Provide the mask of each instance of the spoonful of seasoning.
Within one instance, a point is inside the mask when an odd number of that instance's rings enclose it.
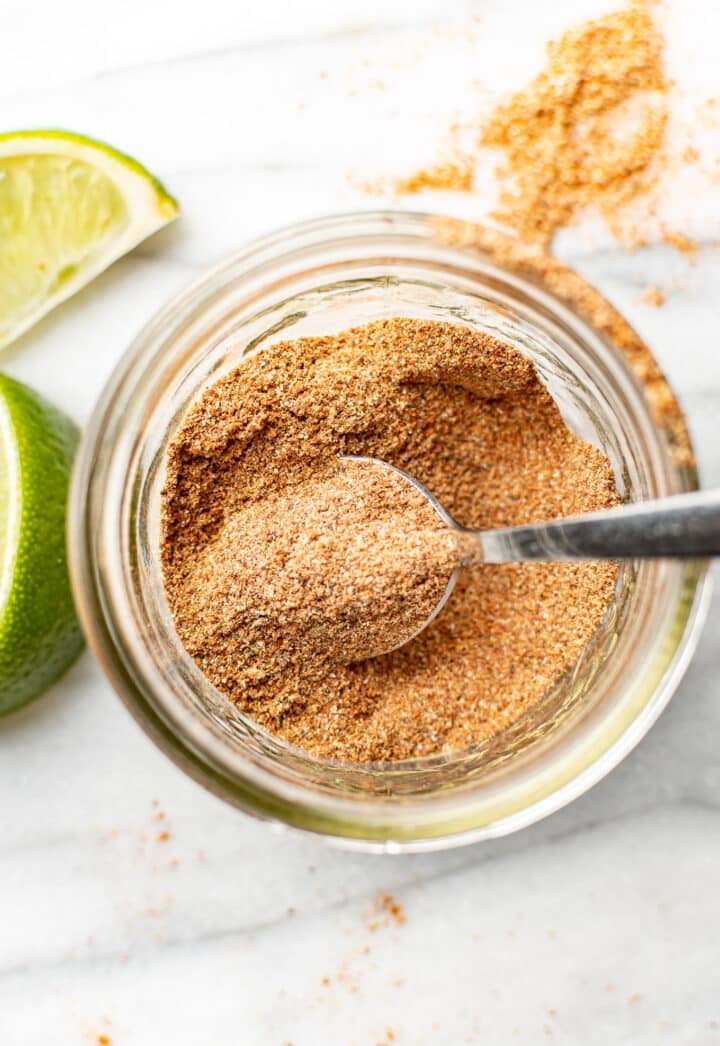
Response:
[[[420,491],[402,473],[378,466],[372,461],[352,458],[320,463],[313,475],[281,494],[269,496],[246,508],[241,521],[227,523],[223,544],[207,552],[232,573],[228,589],[233,599],[216,598],[220,608],[227,602],[228,616],[220,616],[218,628],[243,637],[245,654],[258,678],[267,673],[284,674],[299,663],[310,669],[323,663],[347,664],[381,654],[402,645],[425,626],[435,607],[443,604],[445,591],[458,563],[454,535]],[[218,562],[204,567],[217,571]]]
[[[334,460],[288,492],[265,499],[245,512],[241,525],[225,534],[227,545],[212,551],[213,556],[234,557],[232,613],[220,627],[242,635],[259,678],[269,671],[284,673],[293,665],[350,664],[390,652],[414,639],[438,615],[450,596],[460,571],[483,564],[537,561],[706,556],[720,554],[720,492],[699,492],[544,523],[483,531],[462,528],[427,489],[402,470],[375,458],[345,456]],[[267,665],[267,652],[272,651],[272,663]]]
[[[334,602],[316,622],[324,642],[332,642],[335,655],[347,661],[389,652],[413,639],[436,617],[450,597],[460,570],[483,564],[526,562],[680,557],[693,558],[720,555],[720,491],[699,491],[536,524],[482,531],[461,527],[421,483],[397,467],[374,458],[346,456],[341,459],[355,474],[356,489],[368,505],[384,473],[388,503],[394,501],[394,511],[373,525],[369,523],[337,546],[344,563],[332,586]],[[424,528],[419,497],[436,518],[426,512]]]

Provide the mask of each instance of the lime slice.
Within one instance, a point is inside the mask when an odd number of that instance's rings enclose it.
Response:
[[[0,347],[15,338],[131,248],[177,216],[179,206],[158,181],[136,161],[100,142],[64,131],[39,130],[0,134]]]
[[[73,662],[83,644],[70,589],[65,548],[65,521],[69,479],[79,432],[73,422],[32,390],[6,376],[0,374],[0,715],[9,712],[38,696]]]

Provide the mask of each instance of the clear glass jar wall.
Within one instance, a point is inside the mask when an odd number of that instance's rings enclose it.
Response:
[[[624,357],[568,307],[540,287],[478,252],[438,244],[428,216],[382,213],[331,218],[291,228],[250,246],[171,303],[141,334],[109,382],[85,437],[73,483],[70,530],[73,581],[87,637],[124,702],[163,750],[203,784],[246,811],[372,849],[418,849],[451,845],[512,831],[565,804],[605,774],[644,734],[669,698],[691,653],[705,600],[703,563],[667,562],[622,565],[614,604],[578,662],[528,715],[502,734],[470,749],[412,761],[362,767],[328,763],[293,749],[257,728],[209,684],[177,641],[163,596],[157,551],[164,451],[188,405],[208,383],[279,339],[334,331],[386,317],[405,316],[463,323],[508,341],[530,356],[573,430],[605,451],[612,461],[621,497],[630,501],[694,487],[693,469],[678,465],[641,387]]]

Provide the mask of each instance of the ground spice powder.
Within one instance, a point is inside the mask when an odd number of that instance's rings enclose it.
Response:
[[[696,471],[695,461],[683,413],[663,373],[648,347],[624,317],[593,287],[578,273],[536,244],[527,242],[480,224],[439,216],[428,219],[432,235],[439,243],[477,252],[511,272],[529,279],[567,304],[585,320],[618,352],[624,356],[644,391],[658,427],[664,431],[677,466],[687,470],[694,478]]]
[[[221,635],[231,648],[236,665],[247,665],[245,679],[253,686],[261,663],[267,676],[292,674],[298,663],[349,663],[393,650],[420,630],[444,593],[460,555],[453,535],[426,499],[413,485],[387,468],[363,461],[330,459],[318,463],[309,479],[250,502],[225,519],[214,540],[198,550],[188,563],[184,583],[193,594],[194,633],[184,640],[189,653],[202,660]]]
[[[503,157],[497,173],[501,180],[499,206],[492,216],[527,239],[548,246],[557,230],[572,224],[581,212],[595,212],[605,219],[613,233],[635,246],[644,240],[635,219],[625,218],[625,205],[642,198],[647,203],[665,163],[665,141],[669,113],[663,55],[664,39],[646,0],[633,0],[618,11],[568,29],[559,39],[548,44],[546,65],[536,78],[500,104],[487,117],[479,118],[472,152],[457,141],[457,130],[450,134],[449,156],[394,183],[398,193],[414,193],[429,189],[473,191],[473,171],[483,149],[501,149]]]
[[[559,228],[572,224],[581,209],[596,209],[617,232],[617,213],[631,200],[646,194],[657,180],[668,117],[663,59],[664,41],[645,3],[635,2],[621,10],[567,31],[559,40],[548,45],[548,65],[529,86],[498,107],[480,134],[480,145],[500,147],[506,156],[502,174],[510,179],[503,187],[496,217],[527,237],[547,245]]]
[[[617,569],[610,563],[534,564],[480,567],[464,572],[451,599],[436,620],[412,642],[390,654],[351,661],[304,656],[291,632],[286,640],[273,625],[263,635],[261,608],[283,580],[273,546],[287,517],[298,518],[297,506],[323,503],[316,484],[343,484],[336,456],[350,454],[378,457],[403,469],[424,483],[462,524],[478,527],[506,526],[606,507],[617,502],[611,466],[602,453],[573,436],[527,358],[510,347],[461,325],[394,318],[329,336],[281,342],[255,355],[206,390],[183,421],[169,449],[163,503],[161,558],[167,598],[179,637],[208,679],[243,711],[274,734],[317,755],[361,763],[399,759],[462,748],[502,730],[526,712],[575,661],[601,621],[613,592]],[[411,524],[422,531],[429,523],[418,505],[404,505]],[[322,512],[307,522],[323,541],[328,539]],[[350,529],[377,526],[360,508]],[[384,518],[392,521],[397,502],[393,497]]]

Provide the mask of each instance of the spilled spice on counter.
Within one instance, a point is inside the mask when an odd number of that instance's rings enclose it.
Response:
[[[186,415],[169,448],[162,504],[162,566],[167,599],[179,637],[206,677],[239,708],[272,733],[316,755],[359,763],[394,760],[466,747],[514,723],[572,665],[600,623],[613,593],[617,567],[609,563],[532,564],[480,567],[464,572],[443,612],[416,639],[391,653],[369,658],[307,656],[292,631],[312,607],[298,590],[299,613],[285,638],[275,620],[264,632],[262,606],[277,618],[271,601],[287,582],[282,561],[302,562],[287,540],[287,520],[306,513],[309,534],[295,532],[296,539],[325,541],[322,559],[337,554],[322,513],[371,541],[380,540],[378,522],[353,505],[336,457],[344,453],[379,458],[412,474],[429,488],[461,524],[477,527],[506,526],[606,507],[618,501],[611,466],[603,454],[571,433],[528,359],[510,346],[460,325],[393,318],[327,336],[284,341],[255,354],[205,390]],[[314,513],[321,484],[333,485],[348,512]],[[432,522],[422,506],[405,505],[409,530],[427,534]],[[353,549],[356,536],[344,534],[339,545]],[[333,584],[337,563],[319,581]],[[386,507],[394,529],[395,495]]]
[[[636,0],[620,10],[567,31],[559,40],[548,45],[548,64],[533,82],[498,107],[480,134],[480,145],[501,148],[506,156],[502,174],[509,178],[501,193],[497,219],[527,237],[547,245],[559,228],[572,224],[581,209],[594,209],[614,228],[619,210],[631,200],[647,194],[657,180],[668,119],[667,86],[663,65],[664,40],[653,19],[647,3]]]
[[[667,94],[669,86],[664,67],[664,38],[647,0],[632,0],[618,10],[575,26],[547,45],[546,66],[529,84],[498,104],[490,114],[477,116],[473,134],[475,139],[471,149],[459,139],[457,123],[451,128],[447,148],[449,155],[394,182],[395,191],[402,194],[434,189],[471,192],[474,187],[474,170],[485,149],[499,149],[503,156],[496,173],[500,179],[499,204],[492,217],[529,240],[548,246],[558,230],[574,223],[582,211],[596,213],[607,223],[614,235],[634,246],[644,242],[636,218],[625,220],[625,205],[641,200],[652,209],[651,195],[666,164],[666,135],[669,113]],[[685,162],[696,163],[696,152],[689,151]]]
[[[445,191],[470,192],[474,185],[474,166],[468,159],[441,161],[434,165],[422,168],[403,178],[396,180],[395,189],[399,194],[410,195],[430,189]]]
[[[666,297],[663,291],[655,285],[650,285],[643,292],[641,298],[642,303],[650,306],[656,308],[662,307],[665,303]]]
[[[396,925],[402,925],[406,923],[407,919],[402,905],[397,901],[393,895],[386,894],[379,898],[378,907],[380,911],[385,912],[390,916]]]
[[[693,264],[697,259],[700,248],[700,244],[685,234],[663,228],[662,233],[662,241],[687,257]]]

